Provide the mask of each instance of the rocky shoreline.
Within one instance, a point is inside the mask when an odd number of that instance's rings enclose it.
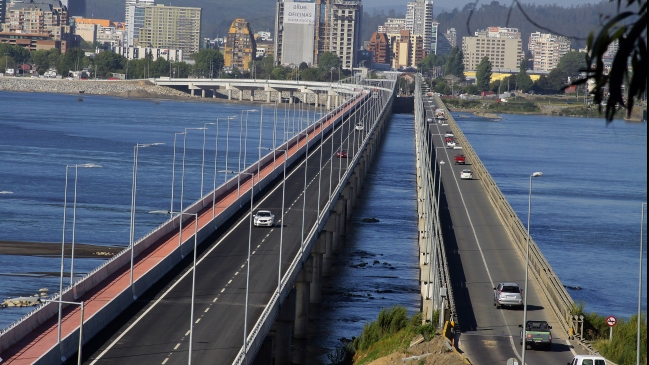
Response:
[[[191,95],[175,89],[162,86],[158,86],[147,80],[131,81],[68,80],[35,78],[9,77],[0,77],[0,91],[27,92],[35,92],[69,94],[80,94],[113,96],[131,98],[185,99],[189,99]]]

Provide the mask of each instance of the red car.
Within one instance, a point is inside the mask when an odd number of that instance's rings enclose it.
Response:
[[[466,163],[466,159],[464,155],[460,154],[456,154],[455,157],[455,164],[460,164],[464,165]]]
[[[343,149],[344,150],[338,150],[336,153],[336,157],[339,158],[347,158],[347,151]]]

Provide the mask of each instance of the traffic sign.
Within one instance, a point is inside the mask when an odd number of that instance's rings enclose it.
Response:
[[[607,325],[611,327],[615,326],[617,322],[617,319],[613,316],[608,316],[606,320]]]

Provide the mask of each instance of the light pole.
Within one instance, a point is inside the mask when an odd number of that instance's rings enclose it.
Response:
[[[174,133],[174,146],[172,168],[172,177],[171,198],[171,206],[170,211],[173,211],[174,207],[174,195],[175,175],[175,171],[176,151],[176,136],[180,134],[185,136],[186,132],[176,132],[178,133]]]
[[[247,325],[248,309],[249,287],[250,269],[251,247],[251,243],[252,221],[253,214],[254,182],[254,173],[241,172],[227,171],[230,173],[236,173],[240,175],[245,174],[250,175],[252,180],[250,202],[249,230],[248,241],[247,269],[246,282],[245,310],[244,311],[244,332],[243,339],[244,361],[248,362],[247,361]],[[282,213],[283,216],[283,210]],[[283,220],[282,223],[283,226]]]
[[[130,285],[132,289],[133,298],[136,299],[135,289],[133,286],[134,253],[135,217],[136,201],[137,179],[138,156],[139,152],[139,148],[144,148],[162,145],[164,145],[164,143],[155,142],[157,143],[143,144],[136,144],[134,147],[134,162],[133,166],[132,189],[131,215],[130,228]]]
[[[236,118],[236,116],[229,116],[227,117],[228,121],[227,123],[226,142],[226,152],[225,165],[224,184],[227,180],[228,163],[229,147],[229,139],[230,123],[230,119]]]
[[[88,164],[66,165],[66,174],[65,183],[64,202],[63,226],[62,235],[62,250],[61,259],[60,278],[60,282],[59,295],[62,299],[63,291],[64,258],[65,235],[66,229],[66,221],[67,201],[68,179],[68,171],[70,167],[75,167],[75,203],[76,201],[76,186],[78,167],[87,168],[99,168],[102,166],[95,164],[90,163]],[[57,342],[60,343],[61,339],[61,313],[62,307],[60,302],[59,304],[58,319]],[[72,271],[71,273],[71,281],[72,279]]]
[[[525,277],[524,292],[524,297],[523,328],[523,334],[525,334],[526,325],[527,319],[527,308],[528,286],[529,257],[530,229],[531,204],[532,188],[532,178],[543,176],[543,172],[535,172],[530,175],[529,189],[528,202],[528,213],[527,232],[526,255]],[[525,339],[523,337],[522,354],[522,364],[525,364],[526,348],[527,347]]]
[[[181,193],[180,212],[184,211],[183,203],[184,197],[184,177],[185,167],[186,145],[186,141],[187,131],[192,130],[205,130],[205,127],[199,127],[197,128],[185,128],[184,130],[183,153],[182,167],[181,182]]]
[[[194,318],[195,287],[196,279],[196,272],[197,250],[197,232],[199,223],[198,218],[198,213],[178,212],[159,210],[155,210],[148,213],[155,214],[172,214],[187,215],[194,216],[195,220],[194,225],[195,225],[194,244],[194,252],[192,274],[192,290],[191,299],[190,322],[190,332],[189,345],[188,364],[191,365],[192,355],[193,330]],[[179,234],[182,238],[182,227]],[[182,220],[182,217],[179,219]]]
[[[75,302],[59,300],[41,300],[46,303],[51,302],[59,303],[59,307],[60,309],[62,304],[80,305],[80,322],[79,335],[78,358],[78,364],[81,364],[82,355],[83,333],[84,311],[85,306],[84,305],[84,301],[79,302]],[[58,327],[58,331],[60,335],[60,332],[61,323],[59,319]],[[61,361],[65,361],[65,357],[63,355]],[[60,339],[59,342],[60,345]]]
[[[638,295],[637,326],[636,361],[636,365],[640,365],[641,326],[641,305],[642,283],[642,270],[643,264],[642,260],[643,256],[643,238],[644,216],[644,211],[647,204],[646,202],[641,204],[641,218],[640,241],[640,252],[639,267],[638,290]]]
[[[243,119],[243,112],[246,112],[245,127],[245,134],[243,151],[244,155],[243,160],[244,165],[244,169],[246,168],[247,146],[248,121],[248,113],[251,112],[256,112],[259,110],[255,109],[250,109],[246,110],[242,110],[241,113],[241,119],[242,123],[240,127],[240,132],[239,155],[239,171],[241,171],[241,154],[242,142],[241,137],[242,139]]]
[[[72,165],[75,169],[74,195],[73,204],[73,225],[72,232],[71,255],[71,262],[70,281],[70,285],[74,284],[73,283],[74,269],[74,248],[75,244],[76,224],[76,212],[77,190],[78,167],[87,168],[101,168],[101,165],[93,164],[78,164],[76,165]],[[66,167],[66,188],[67,186],[67,165]]]
[[[209,122],[211,123],[204,123],[203,132],[204,132],[203,139],[202,154],[201,175],[201,186],[200,195],[201,199],[203,197],[204,177],[204,171],[205,155],[206,135],[207,125],[215,125],[217,126],[216,135],[217,140],[216,141],[216,145],[215,149],[218,145],[218,118],[216,123]],[[215,156],[215,167],[216,165],[216,154]]]

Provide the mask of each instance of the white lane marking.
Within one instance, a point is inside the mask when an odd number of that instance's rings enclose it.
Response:
[[[573,356],[577,356],[577,354],[569,340],[566,340],[566,344],[567,344],[570,350],[573,355]]]
[[[221,291],[222,294],[225,290],[225,289],[224,287]]]
[[[185,336],[188,336],[190,334],[190,330],[188,330],[185,334]]]
[[[240,271],[235,272],[234,276],[235,275],[236,277],[239,273],[239,272]]]
[[[228,285],[232,283],[232,279],[230,279],[226,285]]]
[[[205,309],[204,313],[207,313],[208,312],[210,308],[209,307]]]
[[[173,284],[136,320],[123,332],[103,351],[94,360],[90,365],[94,365],[111,349],[143,318],[183,280],[191,271],[191,268]],[[198,265],[214,250],[239,226],[245,221],[245,222],[249,221],[247,214],[233,226],[227,232],[216,244],[201,256],[195,265]],[[279,184],[262,199],[257,204],[253,209],[258,209],[260,205],[264,203],[268,198],[272,196],[274,192],[280,188],[283,184]],[[286,176],[288,178],[294,174],[307,161],[309,157],[313,156],[319,149],[316,149],[301,162],[291,173]],[[320,145],[320,149],[325,142],[334,136],[336,132],[344,126],[345,122],[343,121],[339,127],[332,132]],[[242,268],[246,267],[244,263],[241,267]],[[185,335],[186,337],[189,333],[189,330]],[[224,288],[221,293],[225,290]]]
[[[198,324],[200,322],[201,318],[198,318],[195,322],[195,324]]]
[[[179,343],[178,342],[174,348],[174,350],[177,350],[180,346],[182,344]]]
[[[169,359],[170,358],[165,358],[162,363],[162,365],[166,364]]]
[[[216,297],[215,299],[214,297],[213,303],[217,301],[218,297]]]

